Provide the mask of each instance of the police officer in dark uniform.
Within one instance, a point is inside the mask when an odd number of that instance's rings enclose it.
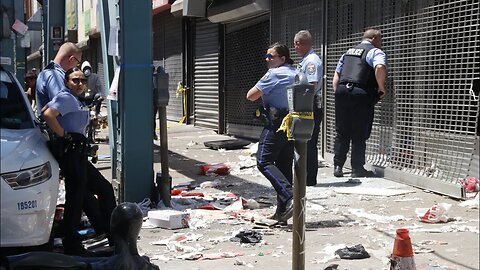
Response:
[[[387,74],[387,61],[385,53],[380,49],[382,41],[381,31],[373,28],[369,28],[364,32],[362,42],[342,55],[337,65],[333,80],[333,87],[335,94],[336,134],[334,150],[334,176],[339,177],[343,176],[343,166],[346,160],[351,141],[352,145],[351,160],[352,172],[351,177],[372,177],[375,173],[364,168],[365,160],[366,141],[370,135],[373,122],[374,106],[377,101],[386,95],[385,82]]]
[[[282,131],[278,131],[283,118],[288,114],[287,87],[293,84],[296,72],[292,66],[293,62],[290,57],[289,48],[283,44],[276,43],[270,46],[265,57],[269,70],[247,93],[247,100],[254,101],[261,97],[263,102],[263,108],[267,120],[260,137],[256,156],[258,169],[271,183],[277,193],[277,208],[275,213],[271,218],[285,223],[293,214],[293,200],[292,183],[293,175],[292,171],[293,155],[293,143],[287,139],[286,134]]]
[[[98,206],[92,208],[100,209],[100,213],[96,215],[95,220],[103,219],[98,226],[94,226],[95,230],[102,230],[110,237],[110,216],[116,204],[112,186],[88,160],[89,145],[83,132],[89,121],[89,114],[88,107],[78,98],[83,92],[87,81],[82,71],[78,68],[72,68],[65,72],[65,86],[43,109],[42,114],[47,124],[54,133],[54,137],[49,143],[50,149],[59,163],[60,167],[65,178],[65,188],[66,196],[64,217],[65,235],[63,242],[65,254],[74,255],[87,255],[87,251],[83,247],[77,230],[82,213],[82,207],[93,207],[85,204],[85,199],[97,194],[98,198]],[[113,245],[113,239],[109,239],[109,243]]]

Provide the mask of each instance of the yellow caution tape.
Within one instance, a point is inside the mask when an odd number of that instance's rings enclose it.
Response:
[[[313,120],[314,118],[313,112],[290,112],[284,117],[280,126],[277,130],[277,132],[281,131],[285,132],[286,135],[288,140],[292,140],[291,127],[293,119],[296,118],[309,120]]]
[[[183,101],[183,117],[180,119],[179,124],[183,123],[186,120],[187,114],[187,92],[189,89],[189,87],[183,87],[183,86],[182,82],[178,82],[176,91],[176,95],[177,99],[178,97],[181,92]]]

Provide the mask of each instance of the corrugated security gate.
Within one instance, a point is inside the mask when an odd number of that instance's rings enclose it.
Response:
[[[170,97],[168,106],[167,107],[167,120],[178,121],[183,118],[183,95],[177,93],[177,88],[178,82],[182,82],[183,75],[182,66],[182,51],[183,47],[182,34],[182,18],[175,17],[168,11],[157,14],[153,18],[153,30],[154,34],[153,39],[153,50],[154,66],[162,66],[169,75],[169,93]]]
[[[325,1],[313,0],[302,0],[296,1],[282,0],[280,1],[272,1],[271,12],[271,18],[272,26],[271,33],[273,42],[278,42],[286,44],[290,49],[291,57],[296,64],[301,60],[294,48],[294,37],[297,32],[301,30],[308,30],[311,34],[313,38],[313,48],[323,61],[325,66],[324,55],[324,27]],[[324,131],[321,129],[319,136],[319,152],[321,152],[322,144],[322,139]],[[324,66],[324,73],[326,68]]]
[[[376,105],[372,135],[367,144],[367,162],[374,165],[385,168],[385,175],[412,184],[461,198],[464,194],[456,180],[467,176],[474,151],[478,121],[478,103],[468,94],[473,80],[480,73],[479,2],[471,0],[437,1],[351,0],[328,1],[327,52],[327,71],[328,81],[326,123],[326,151],[333,154],[334,136],[334,102],[331,85],[334,70],[339,57],[349,48],[360,42],[363,29],[368,26],[375,26],[383,31],[383,50],[387,53],[389,64],[388,97]]]
[[[217,130],[219,129],[219,46],[219,28],[218,24],[214,24],[205,19],[196,19],[195,36],[194,59],[194,83],[193,87],[194,103],[194,125],[210,128]]]
[[[234,135],[252,138],[258,138],[263,126],[261,122],[254,119],[255,110],[262,105],[261,99],[254,102],[246,100],[246,94],[267,71],[267,67],[264,56],[269,45],[269,21],[267,16],[259,22],[258,19],[247,25],[239,23],[234,23],[227,25],[225,39],[225,81],[226,133]]]

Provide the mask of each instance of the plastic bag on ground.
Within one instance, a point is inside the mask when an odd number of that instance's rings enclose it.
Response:
[[[348,246],[344,248],[336,250],[335,253],[337,255],[342,259],[360,259],[369,258],[370,256],[363,246],[364,245],[359,244],[352,246]]]
[[[448,218],[447,213],[451,207],[451,204],[445,203],[435,203],[432,207],[428,208],[417,208],[416,207],[415,212],[418,218],[419,217],[420,221],[428,223],[432,223],[447,222]]]

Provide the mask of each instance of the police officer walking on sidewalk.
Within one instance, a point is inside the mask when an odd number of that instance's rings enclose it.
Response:
[[[333,87],[335,94],[336,134],[334,150],[334,176],[339,177],[343,176],[343,167],[349,150],[350,142],[352,143],[351,160],[352,172],[351,177],[374,177],[374,172],[364,169],[365,159],[366,141],[370,135],[372,127],[374,114],[374,106],[377,101],[386,95],[385,82],[387,74],[387,63],[386,54],[380,49],[382,42],[382,36],[380,30],[369,28],[364,32],[362,42],[342,55],[337,65],[333,79]]]
[[[288,113],[287,87],[293,84],[296,72],[292,66],[293,62],[290,57],[289,48],[283,44],[276,43],[270,46],[265,57],[269,70],[248,92],[246,98],[251,101],[255,101],[261,97],[263,102],[263,107],[267,120],[260,136],[256,157],[258,169],[271,183],[277,194],[277,208],[275,214],[270,218],[284,223],[293,216],[293,200],[292,183],[293,175],[292,171],[293,157],[293,141],[288,140],[284,131],[277,131],[281,124],[282,120]]]
[[[318,137],[320,130],[320,126],[323,116],[321,91],[323,71],[323,67],[321,59],[314,51],[312,47],[313,43],[312,37],[309,31],[305,30],[301,30],[294,36],[294,44],[297,54],[303,58],[297,66],[297,71],[302,72],[306,75],[308,82],[314,85],[314,102],[313,106],[314,120],[314,128],[312,133],[312,137],[307,144],[307,173],[306,186],[314,186],[317,184],[318,160]]]

